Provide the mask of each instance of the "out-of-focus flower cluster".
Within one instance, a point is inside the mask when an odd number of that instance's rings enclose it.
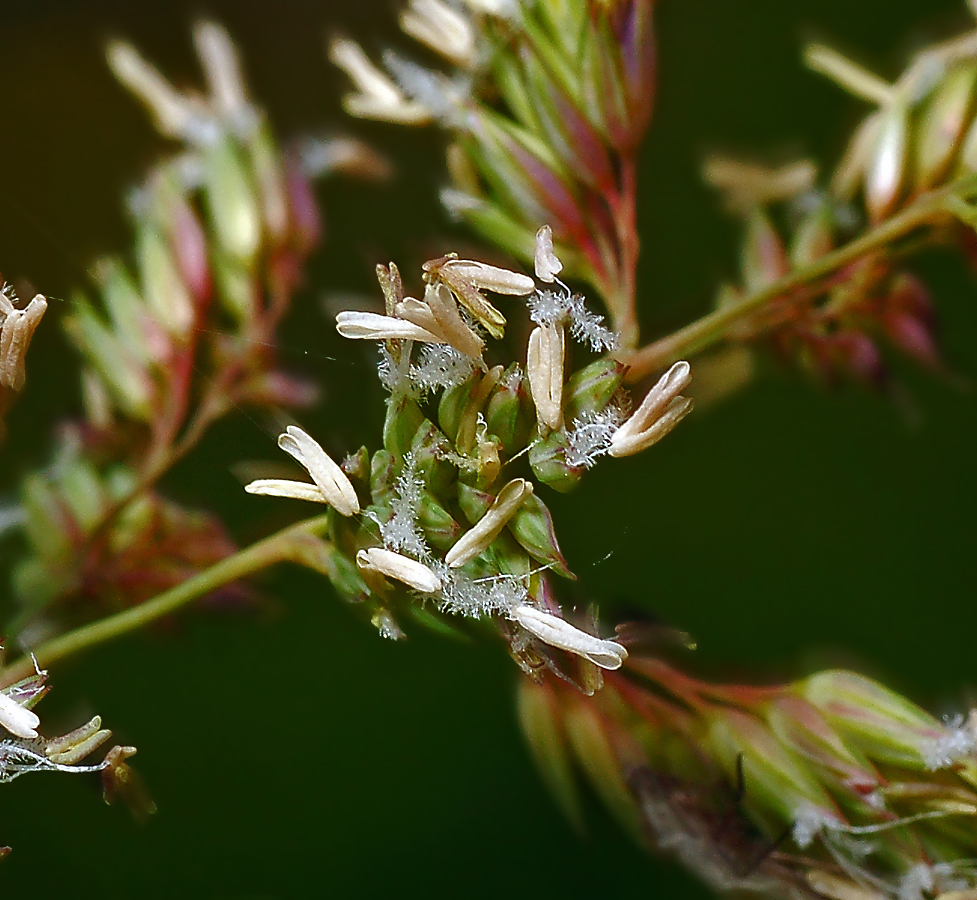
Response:
[[[808,47],[806,63],[872,106],[824,191],[816,189],[817,169],[806,160],[772,169],[716,157],[707,164],[705,178],[723,191],[729,207],[746,220],[739,285],[725,285],[718,294],[716,308],[725,309],[818,261],[866,229],[881,228],[918,200],[932,194],[936,207],[929,211],[925,239],[954,243],[974,257],[974,175],[977,164],[977,31],[919,51],[901,76],[891,84],[823,45]],[[887,378],[886,350],[902,354],[933,371],[944,372],[938,344],[934,310],[927,285],[899,260],[914,245],[911,239],[868,252],[825,277],[798,284],[738,323],[727,335],[737,341],[767,340],[783,358],[795,360],[821,380],[829,383],[845,378],[880,386]]]
[[[607,676],[601,694],[587,699],[551,678],[542,684],[523,683],[520,696],[520,717],[542,771],[569,814],[580,820],[577,774],[581,772],[633,836],[675,855],[715,889],[796,900],[965,900],[977,890],[977,714],[941,721],[871,679],[841,670],[825,671],[783,687],[753,688],[710,684],[691,678],[648,654],[648,626],[629,625],[617,629],[630,654],[623,667]]]
[[[527,261],[533,257],[535,231],[549,222],[570,274],[590,282],[606,306],[625,347],[637,342],[634,281],[638,244],[634,215],[635,193],[634,154],[651,118],[654,94],[653,0],[581,0],[532,3],[519,0],[470,0],[463,6],[440,0],[412,0],[401,16],[402,30],[445,61],[449,71],[424,67],[390,49],[383,54],[384,71],[376,67],[356,42],[337,38],[331,45],[331,59],[348,73],[357,91],[346,97],[345,106],[352,115],[414,125],[436,122],[452,139],[446,154],[452,185],[442,193],[445,205],[497,246]]]
[[[554,250],[550,228],[543,227],[535,239],[536,278],[450,255],[424,263],[421,300],[408,295],[396,265],[377,267],[386,303],[384,313],[351,311],[338,314],[337,328],[345,338],[380,341],[380,378],[389,392],[382,448],[371,455],[364,447],[338,465],[311,436],[291,426],[278,443],[311,474],[313,483],[274,479],[251,482],[249,492],[323,502],[331,507],[330,541],[307,547],[305,563],[327,574],[342,596],[364,605],[383,636],[401,637],[401,621],[412,619],[440,628],[455,627],[451,616],[492,619],[508,638],[513,656],[530,675],[549,668],[591,694],[600,684],[600,669],[616,669],[627,655],[620,643],[598,637],[594,616],[563,616],[550,574],[573,578],[557,542],[552,516],[529,476],[560,491],[570,490],[602,455],[625,456],[640,452],[668,433],[688,412],[692,404],[680,394],[690,381],[689,365],[679,362],[666,372],[633,412],[621,384],[626,367],[605,356],[572,371],[570,342],[575,341],[589,354],[614,344],[615,336],[557,277],[563,265]],[[512,361],[502,344],[507,317],[487,295],[521,298],[534,325],[522,360]]]
[[[11,629],[27,647],[54,630],[106,611],[141,602],[226,557],[235,549],[218,518],[168,501],[153,489],[160,476],[193,447],[211,423],[238,405],[269,409],[304,405],[314,397],[314,389],[277,369],[274,332],[300,281],[300,264],[318,239],[321,225],[309,177],[331,168],[371,172],[378,159],[356,142],[306,143],[301,151],[285,152],[278,148],[264,115],[248,98],[234,47],[224,29],[205,21],[196,27],[194,37],[208,89],[206,95],[175,89],[127,43],[112,43],[108,55],[113,72],[150,110],[162,135],[181,143],[180,151],[156,165],[128,202],[135,233],[131,257],[102,259],[91,269],[98,296],[73,295],[64,327],[83,357],[84,420],[64,427],[55,463],[25,480],[22,500],[30,554],[17,565],[13,584],[23,611]],[[18,313],[5,294],[7,320],[22,331],[39,317],[37,302]],[[22,362],[2,367],[21,378]]]

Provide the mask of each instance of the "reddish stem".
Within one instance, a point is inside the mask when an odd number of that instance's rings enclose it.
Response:
[[[617,247],[617,260],[615,285],[612,296],[608,298],[608,305],[612,310],[615,326],[621,336],[622,348],[629,349],[637,346],[639,336],[636,312],[637,268],[640,246],[640,240],[637,228],[637,170],[634,157],[630,154],[620,157],[619,189],[607,197],[614,224]]]

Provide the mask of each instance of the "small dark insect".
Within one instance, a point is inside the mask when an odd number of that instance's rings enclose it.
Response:
[[[791,900],[815,900],[821,896],[809,888],[789,855],[780,853],[777,848],[790,835],[790,828],[773,843],[762,836],[743,815],[739,805],[746,792],[741,755],[737,760],[737,781],[728,808],[716,810],[715,792],[704,787],[683,785],[675,779],[645,766],[634,768],[628,779],[628,785],[638,803],[647,835],[652,845],[676,855],[682,862],[719,891],[742,891]]]

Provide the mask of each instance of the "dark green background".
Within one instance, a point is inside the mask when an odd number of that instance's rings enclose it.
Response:
[[[140,746],[138,761],[161,810],[145,829],[100,803],[95,780],[52,776],[23,779],[0,792],[0,839],[16,848],[0,872],[3,893],[37,890],[118,896],[613,896],[706,897],[688,876],[635,850],[595,805],[584,840],[573,834],[549,801],[527,759],[513,716],[514,668],[499,647],[459,645],[420,634],[397,646],[380,640],[311,575],[283,570],[262,583],[274,601],[257,615],[186,614],[175,629],[125,639],[53,671],[55,691],[42,708],[48,726],[69,728],[96,710],[123,740]],[[609,620],[616,601],[643,607],[694,633],[700,658],[742,678],[795,674],[838,660],[875,674],[941,713],[970,701],[975,637],[973,522],[977,409],[972,392],[906,369],[899,375],[919,415],[919,424],[888,399],[852,388],[826,394],[793,375],[774,372],[720,408],[692,417],[665,443],[637,459],[601,465],[578,494],[555,500],[563,545],[587,596],[602,600]],[[908,50],[967,23],[962,0],[660,0],[660,102],[642,167],[643,313],[650,333],[676,326],[705,310],[713,285],[734,272],[735,231],[697,177],[708,150],[800,152],[834,160],[861,107],[797,63],[804,39],[825,37],[892,76]],[[2,2],[0,17],[0,271],[64,297],[95,254],[125,249],[127,231],[120,196],[161,148],[139,108],[112,83],[99,55],[106,35],[127,35],[179,81],[197,79],[187,28],[197,4],[186,2]],[[362,37],[391,31],[388,4],[226,0],[209,6],[240,41],[255,93],[284,134],[308,128],[346,128],[383,145],[399,165],[399,178],[385,189],[333,182],[322,191],[331,231],[281,346],[287,363],[322,380],[325,400],[303,423],[341,450],[376,441],[381,397],[358,350],[341,347],[319,307],[322,288],[371,292],[374,263],[394,257],[407,268],[426,254],[465,246],[432,200],[442,175],[434,136],[339,120],[335,95],[342,82],[323,61],[324,34],[337,26]],[[0,488],[10,493],[24,470],[48,458],[52,418],[77,409],[77,385],[55,327],[56,304],[29,357],[29,386],[11,419]],[[191,502],[212,497],[245,542],[267,530],[270,507],[244,495],[228,468],[235,460],[276,455],[265,423],[237,417],[215,430],[198,456],[169,479],[171,493]],[[948,362],[965,380],[977,378],[977,291],[972,274],[953,257],[933,256],[920,263],[939,300]]]

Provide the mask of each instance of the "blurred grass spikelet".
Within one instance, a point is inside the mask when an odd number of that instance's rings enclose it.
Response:
[[[220,520],[210,514],[169,501],[155,490],[156,481],[177,461],[190,452],[212,423],[238,406],[271,410],[304,405],[316,397],[314,387],[279,370],[274,333],[301,279],[301,264],[320,237],[322,225],[310,178],[332,171],[375,177],[384,175],[383,161],[362,144],[343,137],[331,142],[306,140],[295,149],[282,150],[275,141],[265,115],[249,97],[237,52],[225,29],[203,20],[193,30],[207,91],[177,90],[130,44],[114,40],[106,53],[114,74],[147,107],[162,134],[178,144],[128,196],[134,241],[130,257],[100,259],[91,267],[96,296],[76,294],[62,323],[82,357],[85,418],[64,428],[55,463],[25,479],[22,490],[23,519],[30,552],[14,567],[14,586],[22,612],[7,628],[24,646],[106,611],[134,605],[222,560],[236,549]],[[22,384],[22,353],[45,304],[39,297],[21,312],[4,293],[7,312],[0,340],[0,375]]]
[[[841,670],[824,671],[788,685],[758,688],[711,684],[681,673],[647,645],[640,624],[617,629],[628,654],[621,668],[604,674],[603,690],[587,699],[557,679],[523,680],[520,689],[521,721],[535,756],[564,809],[579,810],[579,777],[584,776],[628,830],[650,846],[673,853],[715,889],[797,900],[868,898],[894,900],[970,897],[977,888],[977,734],[975,713],[940,722],[909,701],[868,678]]]
[[[533,260],[536,230],[548,223],[568,277],[588,281],[606,308],[625,348],[637,344],[635,271],[638,247],[635,217],[635,153],[652,115],[654,92],[653,0],[575,0],[565,3],[467,3],[464,7],[435,0],[410,0],[400,16],[404,32],[444,59],[449,71],[428,69],[389,50],[383,55],[384,73],[348,38],[334,38],[330,46],[330,59],[347,73],[357,90],[344,100],[351,115],[413,125],[437,124],[448,136],[447,162],[452,184],[441,195],[449,211],[471,224],[487,241],[529,263]]]
[[[918,245],[949,244],[972,256],[977,168],[977,30],[918,50],[900,76],[891,83],[828,47],[816,43],[805,50],[805,63],[871,107],[824,187],[817,187],[815,165],[806,159],[770,167],[719,157],[710,158],[704,169],[705,179],[721,191],[730,209],[745,220],[739,285],[723,285],[714,303],[718,312],[733,313],[742,306],[744,314],[698,343],[708,345],[723,339],[732,344],[765,345],[785,360],[795,361],[819,380],[830,384],[846,379],[879,388],[889,384],[889,355],[901,353],[937,375],[948,372],[940,353],[933,305],[924,281],[909,271],[901,259]],[[918,219],[827,275],[804,280],[803,272],[848,245],[854,246],[918,209]],[[669,360],[653,344],[629,360],[639,372],[646,362],[656,368]],[[782,282],[797,282],[753,311],[750,298],[766,294]]]

